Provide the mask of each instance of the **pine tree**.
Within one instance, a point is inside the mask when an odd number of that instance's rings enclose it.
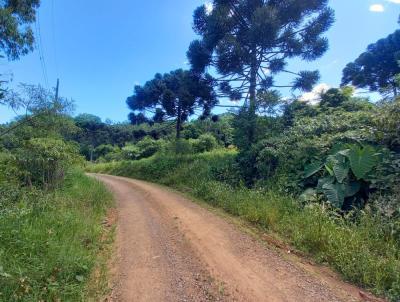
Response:
[[[217,101],[216,95],[213,88],[213,80],[209,75],[201,76],[197,75],[192,72],[179,69],[163,75],[157,73],[153,80],[148,81],[144,86],[136,86],[134,95],[127,99],[128,106],[136,116],[141,113],[150,112],[153,116],[155,122],[163,121],[167,118],[173,118],[176,122],[176,136],[179,140],[183,122],[187,120],[197,110],[201,110],[204,117],[211,113],[211,109],[216,105]]]
[[[343,71],[342,85],[351,84],[359,88],[367,88],[372,92],[378,91],[385,95],[390,95],[397,97],[398,95],[400,84],[398,80],[400,72],[400,29],[391,34],[385,38],[380,40],[375,43],[368,46],[367,51],[363,53],[353,62],[348,64]]]
[[[318,71],[303,71],[295,72],[287,69],[287,60],[294,58],[300,58],[306,61],[312,61],[322,56],[328,48],[328,40],[322,36],[334,22],[334,11],[328,7],[328,0],[214,0],[211,5],[204,5],[197,8],[194,13],[193,29],[201,38],[192,42],[187,53],[193,72],[202,73],[209,67],[213,67],[220,76],[217,80],[219,84],[219,90],[222,96],[228,97],[233,100],[245,99],[245,105],[250,121],[247,132],[251,143],[254,139],[255,119],[257,107],[257,93],[262,92],[277,96],[276,89],[285,87],[307,91],[311,90],[320,77]],[[293,82],[279,85],[275,83],[275,76],[283,72],[294,76]]]

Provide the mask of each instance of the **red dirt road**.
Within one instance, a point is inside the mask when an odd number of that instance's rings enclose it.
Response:
[[[240,230],[236,225],[178,194],[160,186],[141,181],[106,175],[94,175],[106,184],[114,194],[117,204],[118,219],[116,244],[117,248],[113,290],[108,301],[154,301],[158,302],[193,301],[294,301],[298,302],[325,301],[367,301],[369,298],[362,298],[359,289],[340,281],[329,272],[290,257],[283,256],[283,253],[275,248],[268,248],[258,240]]]

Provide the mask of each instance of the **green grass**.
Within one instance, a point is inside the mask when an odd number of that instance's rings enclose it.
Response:
[[[92,271],[97,270],[103,271],[104,261],[101,255],[112,237],[109,231],[107,236],[101,223],[104,219],[108,208],[112,207],[112,196],[99,182],[86,176],[80,172],[74,170],[67,178],[64,186],[52,193],[28,192],[21,194],[16,202],[3,202],[0,207],[0,301],[86,301],[91,299],[96,300],[96,295],[104,290],[104,280],[94,280],[100,276],[104,277],[103,273],[95,275]]]
[[[235,152],[217,152],[178,157],[167,155],[161,155],[138,161],[109,163],[90,166],[89,171],[131,177],[161,183],[187,193],[231,214],[242,218],[260,228],[273,234],[322,263],[328,264],[342,274],[345,279],[364,287],[379,295],[383,295],[394,301],[400,301],[400,243],[395,238],[390,225],[379,218],[365,212],[358,213],[356,218],[347,219],[340,216],[328,208],[320,205],[300,206],[298,202],[292,198],[273,191],[250,190],[237,183],[234,166]]]

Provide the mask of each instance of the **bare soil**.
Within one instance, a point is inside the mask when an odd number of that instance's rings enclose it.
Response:
[[[177,193],[160,186],[142,181],[106,175],[95,175],[95,177],[104,182],[114,194],[117,204],[117,232],[116,245],[117,249],[115,262],[112,293],[107,301],[155,301],[159,302],[192,301],[294,301],[298,302],[323,301],[381,301],[355,287],[342,281],[328,269],[313,265],[307,261],[278,248],[264,244],[257,238],[240,229],[236,224],[212,212]]]

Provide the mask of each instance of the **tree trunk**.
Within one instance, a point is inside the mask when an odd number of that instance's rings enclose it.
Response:
[[[252,54],[252,58],[250,76],[249,100],[248,116],[249,120],[248,129],[248,133],[249,145],[253,144],[255,142],[256,122],[256,96],[257,80],[257,76],[258,66],[256,49],[253,49]]]
[[[176,132],[176,139],[178,140],[180,139],[181,129],[181,122],[182,124],[181,118],[182,114],[182,110],[180,102],[178,104],[178,113],[177,117]]]

